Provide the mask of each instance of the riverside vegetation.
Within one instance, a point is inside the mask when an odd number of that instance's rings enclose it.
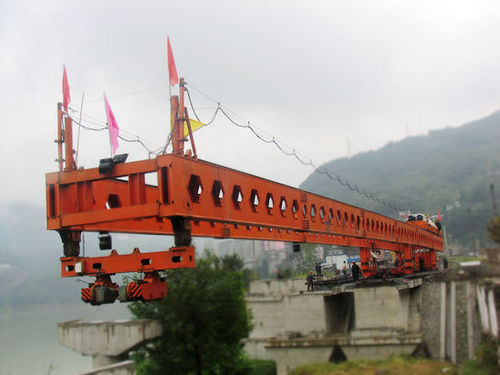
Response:
[[[450,243],[459,247],[469,249],[476,248],[478,240],[480,248],[492,245],[483,229],[494,214],[489,185],[493,184],[499,204],[500,178],[500,112],[496,112],[489,116],[459,127],[430,131],[428,135],[413,136],[397,142],[391,142],[378,150],[357,154],[350,158],[343,158],[327,162],[319,168],[327,168],[333,176],[338,174],[378,197],[410,211],[435,214],[441,212]],[[391,216],[397,216],[397,212],[356,193],[323,175],[314,172],[301,184],[301,188],[312,192]]]

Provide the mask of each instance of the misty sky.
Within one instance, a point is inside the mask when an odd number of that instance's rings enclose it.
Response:
[[[67,67],[73,107],[78,109],[84,92],[84,119],[105,120],[102,95],[105,91],[124,135],[145,139],[150,148],[160,147],[165,141],[169,130],[168,77],[166,59],[166,36],[170,36],[179,74],[192,85],[256,126],[320,164],[347,154],[347,139],[351,144],[351,154],[372,150],[409,135],[425,134],[429,130],[459,125],[486,116],[500,108],[500,3],[496,1],[213,1],[159,1],[137,2],[111,1],[46,1],[0,0],[0,113],[2,182],[0,204],[17,199],[45,206],[44,173],[56,170],[56,103],[61,100],[61,79],[63,63]],[[214,124],[195,133],[200,158],[296,186],[313,171],[284,155],[275,148],[260,141],[247,130],[237,128],[221,117]],[[96,167],[99,159],[110,155],[107,134],[81,130],[78,165]],[[216,104],[192,89],[194,103],[202,119],[209,120]],[[144,159],[148,154],[140,146],[121,143],[119,152],[128,152],[131,160]]]

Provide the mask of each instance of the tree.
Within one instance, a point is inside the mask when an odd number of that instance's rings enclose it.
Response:
[[[303,261],[301,269],[298,271],[301,273],[306,273],[311,270],[315,270],[315,264],[316,264],[318,260],[316,256],[316,251],[319,245],[315,244],[303,243],[305,244],[301,244],[301,249],[303,256]]]
[[[209,252],[205,257],[197,260],[197,268],[168,271],[167,278],[169,293],[163,300],[145,303],[137,302],[130,305],[131,312],[138,318],[159,319],[163,327],[163,334],[158,340],[138,350],[136,356],[138,374],[236,374],[242,363],[242,339],[249,336],[250,328],[250,315],[247,309],[244,297],[243,280],[241,271],[243,263],[235,256],[219,258]]]

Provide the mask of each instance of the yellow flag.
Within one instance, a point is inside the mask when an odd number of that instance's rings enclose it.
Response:
[[[201,122],[192,119],[188,120],[190,121],[192,132],[194,132],[204,126],[205,124]],[[186,122],[184,125],[184,137],[188,136],[189,134],[188,126]]]

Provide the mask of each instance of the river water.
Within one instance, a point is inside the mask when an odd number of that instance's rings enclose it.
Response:
[[[79,319],[90,321],[97,320],[115,320],[132,318],[125,304],[114,303],[116,304],[94,307],[80,302],[61,305],[49,305],[25,307],[20,309],[0,309],[0,375],[67,375],[77,374],[93,367],[91,357],[84,357],[77,353],[60,345],[58,341],[57,322]]]

